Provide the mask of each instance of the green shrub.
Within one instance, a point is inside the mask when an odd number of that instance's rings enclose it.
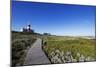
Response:
[[[12,33],[12,66],[21,65],[23,65],[24,59],[26,55],[25,49],[26,51],[27,49],[27,48],[31,46],[31,44],[37,39],[32,35],[27,34],[27,35],[24,33],[25,34],[21,33]]]

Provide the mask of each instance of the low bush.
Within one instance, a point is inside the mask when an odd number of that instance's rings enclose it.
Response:
[[[26,54],[25,49],[26,51],[28,47],[31,47],[31,44],[37,39],[34,37],[35,36],[31,34],[31,35],[28,34],[27,36],[24,32],[24,34],[16,33],[12,33],[12,66],[18,66],[16,65],[20,66],[18,65],[23,65]]]

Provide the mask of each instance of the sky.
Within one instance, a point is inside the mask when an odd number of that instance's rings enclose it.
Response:
[[[95,25],[96,21],[95,17],[96,13],[96,7],[94,6],[79,5],[65,4],[46,3],[32,2],[13,1],[12,4],[12,12],[11,14],[12,18],[11,16],[12,23],[11,21],[12,30],[17,31],[18,31],[23,27],[27,26],[27,24],[31,24],[33,30],[38,33],[51,33],[53,35],[62,35],[67,36],[65,35],[80,36],[95,36]]]

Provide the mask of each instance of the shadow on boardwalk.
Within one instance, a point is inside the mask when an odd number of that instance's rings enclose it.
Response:
[[[42,50],[41,45],[42,47],[42,40],[39,38],[38,38],[31,48],[29,50],[25,59],[24,65],[31,65],[44,64],[51,64],[49,60],[45,54]]]

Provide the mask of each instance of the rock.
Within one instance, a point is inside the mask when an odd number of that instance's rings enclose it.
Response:
[[[64,51],[60,52],[60,56],[63,57],[64,56],[64,52],[62,52]]]
[[[72,61],[71,58],[71,56],[65,56],[65,62],[68,63]]]
[[[91,57],[88,57],[84,60],[88,62],[90,61],[94,61],[96,60]]]
[[[53,63],[57,63],[57,61],[58,57],[56,56],[55,56],[51,58],[51,60]]]
[[[72,55],[70,56],[71,58],[72,61],[74,59]]]
[[[58,55],[57,54],[51,58],[51,60],[53,63],[57,63],[60,62]]]
[[[72,61],[72,60],[70,58],[65,61],[67,63],[73,62]]]
[[[84,62],[85,60],[85,58],[82,54],[79,58],[79,62]]]
[[[91,57],[87,57],[87,58],[83,55],[81,55],[78,51],[76,54],[76,58],[73,58],[71,51],[67,51],[64,55],[64,52],[62,50],[61,53],[58,49],[54,51],[53,52],[52,51],[50,55],[51,59],[50,57],[52,63],[65,63],[78,62],[78,61],[81,62],[90,61],[94,61],[96,60]]]
[[[51,62],[54,63],[55,61],[55,59],[53,58],[51,58]]]
[[[65,57],[64,56],[61,58],[63,63],[67,62],[65,61]]]
[[[72,59],[72,62],[77,62],[77,60],[76,59]]]
[[[50,56],[53,57],[55,56],[55,52],[53,52],[55,51],[51,52]]]
[[[60,58],[60,54],[58,53],[56,53],[56,55],[59,59]]]
[[[71,54],[70,50],[69,52],[68,50],[66,53],[66,56],[70,56]]]
[[[63,63],[60,58],[56,60],[59,62],[57,63]]]
[[[75,54],[78,56],[76,57],[80,57],[80,53]]]
[[[54,53],[59,53],[60,55],[60,51],[58,49],[54,51],[56,52]]]

